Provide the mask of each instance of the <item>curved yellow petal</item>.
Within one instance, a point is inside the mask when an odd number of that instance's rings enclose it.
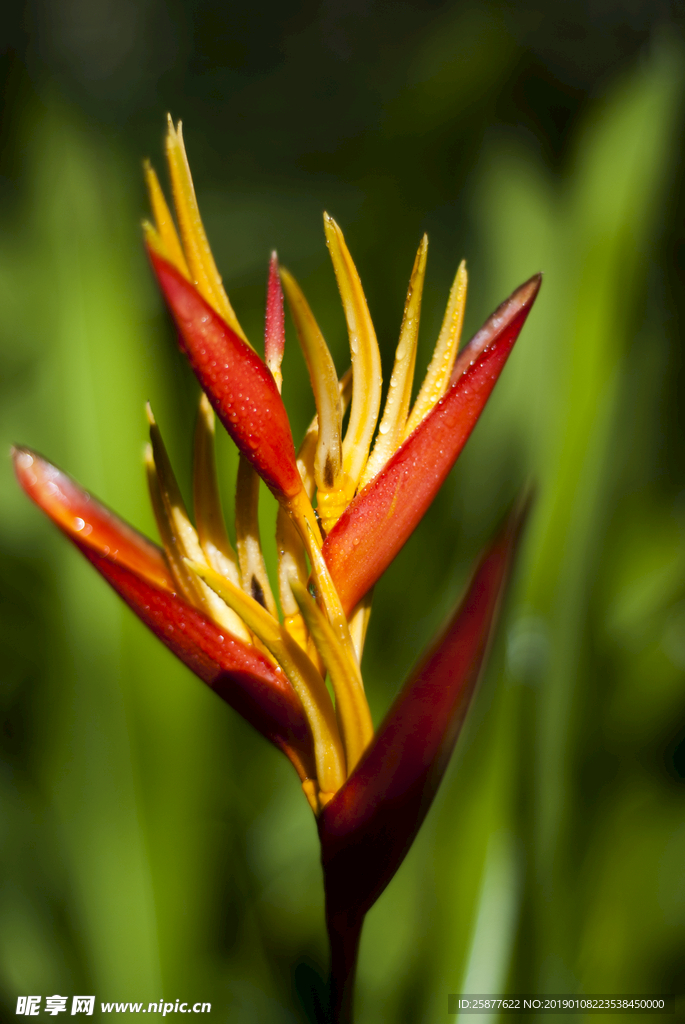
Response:
[[[193,482],[193,501],[195,520],[199,542],[209,565],[239,586],[240,580],[237,556],[227,534],[219,496],[214,449],[215,441],[215,415],[207,397],[202,393],[200,400],[194,439]]]
[[[286,268],[281,268],[280,274],[288,304],[307,365],[314,394],[318,419],[318,437],[314,462],[314,471],[317,488],[331,490],[339,486],[342,469],[342,455],[341,438],[342,416],[338,377],[331,354],[305,297],[297,282]]]
[[[404,441],[416,428],[442,397],[447,389],[460,342],[463,323],[468,281],[465,261],[461,261],[451,289],[445,314],[434,352],[425,377],[400,440]]]
[[[145,446],[144,458],[148,487],[152,507],[159,534],[169,567],[178,591],[188,603],[197,608],[203,608],[200,591],[184,563],[184,555],[178,544],[177,539],[166,510],[151,444]]]
[[[339,227],[328,214],[324,214],[324,229],[345,313],[350,341],[353,375],[353,390],[349,423],[343,443],[343,469],[356,488],[365,466],[380,410],[382,379],[380,355],[375,333],[359,276]]]
[[[336,588],[321,550],[321,534],[314,511],[303,489],[298,495],[288,501],[286,507],[300,535],[311,566],[311,577],[316,593],[317,600],[325,612],[338,640],[346,649],[351,657],[356,657],[346,617]]]
[[[277,606],[271,588],[262,551],[258,517],[260,478],[253,465],[241,454],[237,476],[235,513],[236,544],[243,590],[250,595],[277,620],[278,616]]]
[[[414,263],[405,304],[399,340],[384,410],[375,443],[360,482],[360,488],[376,476],[397,448],[401,442],[409,410],[416,358],[422,295],[426,269],[428,242],[427,235],[423,235]]]
[[[209,568],[198,563],[188,562],[190,568],[210,586],[246,623],[280,665],[300,698],[312,732],[318,783],[324,797],[337,791],[345,780],[345,757],[332,702],[324,681],[307,656],[288,633],[259,603]]]
[[[157,176],[149,161],[144,161],[144,174],[156,230],[163,244],[165,257],[190,281],[190,272],[174,222]]]
[[[247,643],[251,640],[249,633],[240,619],[209,587],[188,572],[184,559],[206,564],[205,556],[200,545],[197,534],[190,520],[156,422],[148,404],[151,447],[146,456],[151,497],[161,536],[173,574],[183,586],[184,596],[194,605],[235,636]]]
[[[278,562],[279,594],[286,627],[303,649],[307,649],[307,630],[291,591],[290,580],[295,579],[306,586],[309,574],[302,540],[288,512],[281,506],[278,511],[276,531]],[[314,469],[314,460],[318,431],[318,416],[315,416],[309,426],[297,455],[297,464],[305,492],[311,502],[315,490]],[[352,375],[350,367],[338,382],[342,415],[344,415],[351,397]],[[321,507],[316,511],[323,520]]]
[[[201,295],[243,340],[247,340],[230,303],[214,261],[201,218],[183,140],[181,122],[175,127],[169,114],[166,142],[166,150],[175,208],[186,258],[192,279]]]
[[[308,633],[297,604],[292,595],[291,580],[297,580],[306,585],[309,574],[304,548],[298,532],[286,510],[280,506],[277,514],[276,537],[278,560],[278,576],[279,592],[285,627],[303,650],[307,649]]]
[[[373,726],[357,662],[338,641],[333,630],[322,612],[311,598],[305,586],[293,580],[292,591],[317,650],[329,674],[336,701],[336,712],[345,750],[348,776],[352,771],[373,738]]]
[[[349,619],[350,634],[353,642],[359,665],[361,666],[363,651],[371,613],[374,588],[372,587],[366,594],[352,612]]]

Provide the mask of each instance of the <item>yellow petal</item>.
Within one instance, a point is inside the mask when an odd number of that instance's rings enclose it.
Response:
[[[310,597],[305,586],[294,580],[292,586],[293,594],[321,658],[329,673],[336,700],[336,711],[345,751],[348,775],[352,772],[373,737],[373,726],[356,659],[350,658],[348,652],[338,641],[330,625],[322,612]]]
[[[349,423],[343,443],[343,469],[356,488],[365,465],[380,409],[382,379],[380,355],[375,333],[359,276],[340,229],[333,219],[324,213],[324,228],[346,317],[351,349],[353,376],[353,391]]]
[[[243,590],[250,595],[275,618],[278,618],[277,606],[272,592],[262,552],[258,515],[260,478],[251,463],[241,454],[239,462],[236,490],[236,512],[235,516],[236,544]]]
[[[184,593],[189,600],[218,624],[243,641],[250,643],[250,635],[238,616],[204,583],[188,572],[184,560],[189,558],[196,562],[207,564],[196,532],[190,520],[157,425],[148,404],[148,418],[150,422],[151,460],[152,466],[148,465],[148,477],[152,484],[150,489],[154,508],[159,499],[153,489],[154,485],[153,468],[158,485],[163,511],[158,517],[160,532],[173,572],[184,584]]]
[[[321,535],[314,511],[303,489],[298,495],[288,501],[286,507],[302,539],[311,567],[311,577],[316,593],[317,601],[324,610],[338,640],[345,648],[352,658],[356,657],[347,622],[340,599],[321,551]]]
[[[318,438],[314,463],[315,482],[319,489],[331,490],[339,486],[342,469],[341,431],[342,417],[338,378],[331,354],[309,306],[297,282],[287,269],[281,268],[280,274],[287,300],[307,365],[314,394],[318,418]]]
[[[303,649],[307,650],[307,632],[292,593],[290,584],[293,579],[298,580],[306,586],[309,574],[303,544],[293,522],[285,509],[279,506],[276,528],[276,540],[278,556],[278,571],[279,591],[285,626]]]
[[[172,263],[183,276],[190,280],[190,273],[176,228],[157,176],[149,161],[144,162],[144,173],[156,229],[165,250],[161,254]]]
[[[181,121],[175,128],[169,115],[166,143],[166,151],[176,212],[185,254],[192,278],[201,295],[243,340],[247,340],[230,303],[214,261],[201,219],[183,140]]]
[[[314,460],[316,452],[318,433],[318,417],[315,416],[308,428],[302,443],[298,451],[296,460],[298,469],[306,493],[311,503],[316,489],[316,485],[314,477]]]
[[[345,758],[332,702],[324,681],[304,652],[281,625],[254,599],[207,567],[196,563],[188,564],[243,619],[280,665],[300,698],[312,732],[319,787],[326,794],[335,793],[345,781]]]
[[[165,245],[155,226],[148,221],[144,219],[142,225],[146,245],[157,254],[168,261],[172,263],[172,258]]]
[[[293,578],[306,586],[309,574],[302,540],[288,513],[283,507],[279,507],[276,531],[278,562],[279,593],[285,626],[303,649],[307,649],[307,630],[291,591],[290,582]],[[308,427],[297,455],[297,464],[305,492],[311,502],[315,490],[314,471],[314,460],[318,431],[318,418],[316,415]],[[352,376],[350,368],[339,381],[339,391],[343,416],[349,403],[351,394]],[[321,509],[317,511],[321,518]]]
[[[193,499],[195,520],[199,541],[208,564],[218,572],[230,579],[236,585],[240,585],[240,578],[237,557],[227,534],[219,496],[215,457],[215,415],[207,397],[202,393],[200,400],[194,439],[193,484]]]
[[[468,278],[465,261],[461,261],[451,289],[443,322],[433,355],[424,380],[403,433],[402,441],[408,437],[443,396],[447,388],[458,349],[462,330],[467,291]]]
[[[202,599],[198,586],[188,571],[184,561],[184,554],[180,549],[165,506],[151,444],[146,444],[144,456],[149,493],[159,534],[175,584],[179,592],[189,604],[203,610]]]
[[[407,420],[413,383],[422,296],[426,268],[428,237],[424,234],[415,259],[404,309],[401,331],[384,411],[375,443],[360,482],[360,488],[377,475],[400,444]]]
[[[366,594],[353,611],[350,616],[349,622],[350,632],[357,657],[357,661],[361,665],[363,652],[371,611],[374,588],[371,588]]]

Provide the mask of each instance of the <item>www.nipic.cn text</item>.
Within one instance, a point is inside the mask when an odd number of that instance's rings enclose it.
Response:
[[[45,1003],[42,1007],[42,996],[19,996],[17,1000],[16,1015],[38,1016],[41,1012],[53,1016],[70,1011],[70,1016],[79,1013],[93,1015],[95,1004],[95,996],[77,996],[69,997],[56,994],[45,998]],[[120,1003],[116,1002],[100,1002],[101,1013],[157,1013],[163,1016],[172,1013],[211,1013],[211,1002],[185,1002],[177,999],[173,1002],[161,1000],[147,1004],[135,1002]]]

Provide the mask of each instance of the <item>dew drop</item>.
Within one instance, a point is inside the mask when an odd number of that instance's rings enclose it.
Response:
[[[83,530],[85,526],[85,521],[81,518],[77,516],[74,520],[73,527],[75,531],[79,532]]]

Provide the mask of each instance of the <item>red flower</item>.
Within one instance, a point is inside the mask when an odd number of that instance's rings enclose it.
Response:
[[[324,871],[336,1019],[349,1019],[356,953],[363,917],[400,865],[433,799],[473,694],[522,517],[514,513],[479,564],[464,599],[441,639],[406,684],[375,736],[359,668],[374,585],[422,518],[473,429],[538,293],[539,276],[522,285],[457,356],[467,285],[465,265],[459,267],[427,378],[409,409],[428,239],[422,239],[411,276],[393,372],[381,422],[376,432],[381,402],[380,356],[361,284],[339,226],[325,215],[324,226],[350,334],[352,370],[340,380],[318,325],[295,279],[271,257],[264,362],[249,345],[223,288],[202,228],[180,131],[169,122],[167,153],[180,238],[152,168],[146,169],[155,223],[144,228],[152,266],[178,329],[180,343],[203,389],[194,443],[194,525],[187,512],[151,411],[147,474],[163,551],[129,527],[43,458],[22,448],[14,450],[15,470],[25,491],[61,528],[134,611],[180,659],[291,759],[318,822]],[[310,374],[318,412],[297,454],[280,392],[284,332],[282,282]],[[214,411],[240,450],[236,508],[236,549],[230,543],[221,514],[213,455]],[[280,502],[277,529],[281,616],[264,566],[256,518],[260,477]],[[349,422],[343,437],[343,412],[349,403]],[[324,682],[328,673],[336,701]]]

